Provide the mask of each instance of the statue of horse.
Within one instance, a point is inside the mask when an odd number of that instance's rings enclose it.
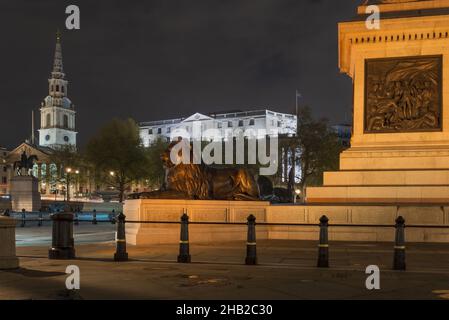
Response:
[[[27,156],[25,151],[24,151],[21,156],[21,160],[17,161],[14,162],[14,166],[13,167],[16,174],[16,175],[21,176],[23,172],[22,168],[23,169],[25,169],[25,175],[28,175],[30,170],[32,169],[36,161],[38,161],[38,157],[35,155]]]

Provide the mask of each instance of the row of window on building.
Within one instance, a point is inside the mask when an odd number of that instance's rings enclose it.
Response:
[[[220,129],[224,128],[223,125],[226,125],[227,128],[233,128],[234,126],[234,122],[232,121],[229,121],[225,122],[217,122],[216,128]],[[149,128],[148,130],[148,134],[162,134],[163,132],[162,133],[163,128]],[[280,121],[271,120],[271,126],[277,126],[278,128],[282,126],[282,122]],[[255,119],[249,119],[247,123],[248,126],[255,126]],[[238,120],[237,126],[239,127],[243,127],[246,125],[245,124],[244,120]],[[165,132],[163,133],[171,133],[171,127],[167,127]],[[188,133],[190,131],[190,127],[186,125],[185,129]]]

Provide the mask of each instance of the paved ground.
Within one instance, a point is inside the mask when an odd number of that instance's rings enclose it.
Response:
[[[178,264],[176,260],[178,249],[177,245],[127,246],[131,262],[113,262],[114,243],[106,240],[113,235],[114,227],[109,225],[93,226],[86,225],[78,229],[78,239],[84,238],[84,244],[77,244],[77,259],[69,261],[47,260],[48,245],[39,244],[45,232],[43,228],[36,231],[18,228],[17,233],[23,244],[32,242],[32,246],[18,246],[17,251],[20,258],[21,269],[12,271],[0,271],[0,299],[214,299],[400,299],[449,299],[449,245],[427,244],[412,244],[408,246],[407,256],[408,272],[391,272],[392,252],[391,244],[357,243],[330,243],[331,269],[315,269],[317,249],[315,242],[299,241],[259,241],[257,249],[260,264],[256,266],[243,265],[245,254],[245,242],[234,242],[213,246],[191,244],[192,264]],[[381,268],[381,291],[368,291],[365,287],[365,267],[373,263]],[[65,290],[66,270],[67,265],[78,265],[81,273],[81,289],[74,294]],[[97,244],[87,244],[88,241],[107,241]],[[98,235],[93,231],[101,229]]]

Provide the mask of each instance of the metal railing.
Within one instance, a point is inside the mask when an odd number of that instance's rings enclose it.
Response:
[[[116,250],[114,256],[114,261],[128,261],[128,254],[126,248],[126,224],[171,224],[180,225],[180,232],[179,253],[177,261],[181,263],[189,263],[192,261],[190,253],[189,230],[189,225],[214,225],[237,226],[247,226],[247,235],[245,264],[249,265],[253,265],[257,264],[257,255],[256,226],[282,226],[313,227],[318,228],[319,233],[318,242],[318,250],[317,267],[322,268],[329,268],[329,245],[328,228],[352,227],[371,228],[388,228],[395,229],[395,239],[393,247],[393,270],[406,270],[405,254],[406,250],[405,241],[405,228],[414,228],[449,229],[449,225],[405,225],[405,221],[402,216],[398,217],[393,225],[377,224],[329,224],[329,219],[323,215],[317,224],[303,223],[256,223],[256,218],[253,214],[247,217],[247,222],[190,222],[188,215],[184,213],[181,217],[180,221],[151,221],[127,220],[122,211],[117,216],[114,210],[109,215],[109,220],[101,220],[97,219],[97,213],[95,209],[90,213],[85,213],[92,216],[91,220],[80,219],[81,211],[73,212],[67,220],[67,212],[57,212],[51,215],[49,219],[43,218],[43,212],[38,212],[38,219],[26,219],[26,213],[23,209],[21,213],[21,219],[16,220],[23,227],[29,222],[38,222],[38,226],[41,226],[43,222],[53,222],[53,231],[58,230],[65,230],[63,233],[59,232],[53,232],[52,237],[52,244],[64,243],[64,251],[72,245],[74,251],[73,234],[73,228],[62,228],[60,224],[78,224],[82,221],[94,224],[103,223],[108,223],[117,224]],[[62,220],[58,218],[58,214],[65,216]],[[57,251],[57,247],[53,246],[51,252]],[[3,215],[11,215],[7,210]]]
[[[180,221],[141,221],[131,220],[127,221],[124,214],[120,213],[117,217],[117,242],[115,257],[121,257],[118,261],[126,261],[128,256],[126,249],[126,239],[125,224],[129,223],[138,224],[180,224],[180,236],[178,262],[183,263],[191,263],[189,236],[188,225],[226,225],[241,226],[245,225],[248,227],[247,234],[245,265],[257,265],[256,218],[254,215],[249,215],[246,223],[242,222],[189,222],[189,218],[187,214],[182,215]],[[319,227],[318,252],[317,267],[322,268],[329,268],[329,248],[328,231],[329,227],[364,227],[371,228],[375,227],[384,228],[395,228],[395,238],[393,264],[393,270],[406,270],[405,255],[405,221],[402,216],[397,218],[394,225],[374,225],[352,224],[335,224],[329,225],[329,220],[324,214],[320,219],[318,224],[292,223],[257,223],[258,226],[280,226]],[[449,226],[437,226],[433,225],[427,226],[414,225],[406,227],[411,228],[420,228],[424,227],[437,228],[449,228]]]
[[[62,212],[58,210],[55,212],[46,212],[42,211],[36,212],[27,212],[23,208],[21,212],[10,212],[9,210],[5,210],[2,215],[11,217],[15,219],[18,224],[20,224],[20,227],[25,227],[29,223],[33,222],[37,222],[37,226],[41,227],[44,222],[50,222],[54,221],[49,217],[53,214]],[[117,215],[114,209],[109,213],[102,213],[102,215],[106,215],[109,217],[106,219],[97,219],[97,212],[95,208],[92,212],[88,212],[76,211],[73,212],[74,217],[73,221],[75,225],[79,225],[80,222],[88,222],[92,224],[104,223],[108,223],[115,224]],[[82,217],[89,217],[92,216],[91,220]],[[45,215],[48,218],[44,218]]]

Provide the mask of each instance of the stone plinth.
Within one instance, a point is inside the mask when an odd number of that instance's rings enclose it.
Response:
[[[144,199],[140,200],[125,200],[124,211],[127,221],[179,221],[183,213],[188,213],[190,222],[247,222],[247,217],[252,213],[256,218],[256,222],[266,222],[266,213],[269,206],[269,202],[247,201],[214,201],[192,200],[165,200]],[[144,224],[126,223],[126,238],[128,243],[133,244],[168,243],[176,243],[180,238],[180,224]],[[194,242],[199,242],[212,243],[216,241],[237,240],[246,240],[247,226],[199,225],[189,225],[190,240]],[[266,238],[267,229],[261,226],[258,230],[258,237]]]
[[[394,228],[369,227],[369,225],[385,225],[394,226],[397,216],[404,216],[407,225],[419,225],[424,227],[418,228],[406,228],[406,242],[449,242],[449,229],[443,229],[449,225],[449,206],[431,205],[356,205],[334,204],[329,205],[287,206],[282,205],[270,206],[267,210],[267,221],[271,223],[295,223],[316,224],[303,227],[289,226],[269,226],[268,231],[268,239],[313,240],[317,241],[319,236],[319,229],[317,225],[321,216],[326,215],[329,219],[329,241],[356,241],[393,242],[395,233]],[[332,227],[332,224],[367,225],[367,227],[352,226],[348,227]],[[426,227],[427,226],[442,226],[442,229]]]
[[[11,179],[11,202],[13,211],[21,211],[23,208],[27,211],[33,211],[35,212],[41,210],[41,199],[38,187],[38,181],[35,177],[31,176],[16,176]]]
[[[348,205],[344,204],[322,205],[271,205],[266,202],[193,201],[173,200],[126,200],[124,209],[127,221],[179,221],[183,212],[188,212],[190,222],[246,222],[249,214],[256,215],[256,225],[257,239],[288,240],[318,240],[319,232],[318,224],[321,216],[326,215],[329,219],[329,240],[334,241],[361,241],[394,242],[394,228],[376,228],[368,225],[385,225],[394,226],[397,216],[404,216],[407,225],[421,225],[425,227],[406,229],[406,241],[411,242],[449,242],[449,229],[443,229],[449,225],[449,205],[420,205],[416,204],[404,205]],[[126,223],[126,238],[128,243],[133,244],[178,243],[180,239],[180,224],[144,224]],[[189,225],[189,235],[191,243],[208,243],[232,241],[246,241],[247,226],[211,225]],[[276,224],[310,224],[310,226],[262,226],[257,223],[264,222]],[[367,227],[352,226],[346,227],[332,227],[332,224],[367,225]],[[425,226],[442,226],[442,228],[426,228]]]
[[[19,267],[19,261],[16,256],[15,233],[15,226],[16,224],[14,219],[8,217],[0,216],[0,269],[14,269]]]

